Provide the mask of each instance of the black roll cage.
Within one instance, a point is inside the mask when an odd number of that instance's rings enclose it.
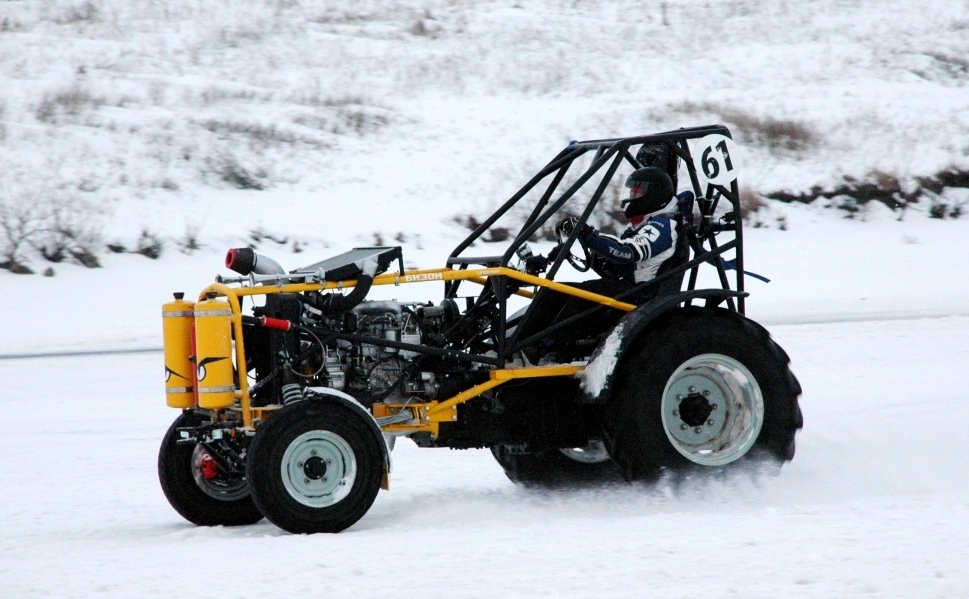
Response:
[[[686,292],[695,291],[700,265],[706,263],[715,266],[722,289],[735,292],[724,296],[730,310],[745,313],[743,234],[738,185],[735,177],[728,187],[709,183],[702,187],[688,142],[714,133],[732,138],[728,128],[720,124],[632,137],[570,142],[558,155],[456,246],[446,261],[448,267],[463,270],[469,266],[506,267],[522,246],[532,238],[572,198],[601,172],[601,177],[579,218],[578,223],[549,267],[545,279],[553,281],[582,228],[598,204],[617,170],[624,161],[634,168],[641,168],[632,151],[633,147],[659,142],[668,144],[684,162],[700,216],[689,227],[683,227],[691,252],[691,259],[644,283],[639,284],[616,298],[620,300],[690,271]],[[502,256],[468,257],[461,255],[532,190],[549,177],[548,186]],[[498,368],[504,368],[505,356],[537,340],[538,335],[524,340],[506,339],[507,301],[510,294],[508,277],[498,275],[487,278],[497,304],[498,314],[495,336]],[[594,152],[592,164],[552,202],[553,197],[575,161],[590,152]],[[544,330],[543,335],[565,327],[593,312],[610,308],[598,305]],[[460,280],[445,282],[445,299],[456,299]],[[714,216],[723,197],[730,203],[730,208],[720,217]],[[734,232],[734,238],[721,244],[714,238],[722,232]],[[735,250],[735,260],[728,263],[723,260],[722,254]],[[735,270],[734,288],[731,290],[727,269]],[[530,318],[532,304],[521,318]],[[486,297],[484,291],[479,297],[479,303]]]

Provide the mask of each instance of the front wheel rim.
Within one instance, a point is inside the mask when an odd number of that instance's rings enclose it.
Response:
[[[349,495],[356,477],[357,465],[353,450],[343,437],[330,431],[314,430],[296,437],[289,445],[284,453],[280,467],[280,473],[285,490],[296,501],[311,508],[322,508],[337,504]]]
[[[719,354],[702,354],[694,357],[681,364],[669,379],[662,397],[661,414],[665,432],[675,450],[692,462],[704,466],[722,466],[733,462],[744,456],[756,442],[764,422],[764,402],[761,390],[755,378],[745,366],[733,358]]]

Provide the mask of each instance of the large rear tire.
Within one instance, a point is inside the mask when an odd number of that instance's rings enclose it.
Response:
[[[789,358],[762,327],[736,313],[722,309],[681,308],[661,318],[619,364],[613,395],[607,406],[603,424],[610,453],[627,480],[651,480],[666,472],[697,470],[718,471],[744,463],[758,462],[779,465],[793,458],[796,432],[803,424],[798,402],[801,388],[788,366]]]
[[[295,402],[283,408],[259,429],[250,447],[247,473],[255,503],[270,521],[286,531],[297,534],[340,532],[354,524],[369,510],[379,491],[384,469],[383,439],[364,415],[333,400],[315,398]]]
[[[537,452],[524,453],[516,452],[509,446],[502,445],[491,447],[492,454],[502,467],[507,477],[516,484],[527,487],[540,488],[563,488],[588,486],[621,481],[619,471],[611,459],[602,441],[591,441],[586,447],[566,449],[549,449]]]
[[[264,517],[252,501],[246,479],[235,476],[226,476],[210,463],[212,459],[201,445],[177,443],[179,436],[177,429],[195,427],[205,422],[206,417],[187,410],[177,418],[165,434],[159,451],[158,464],[159,481],[166,497],[174,509],[188,521],[201,526],[234,526],[254,524]]]

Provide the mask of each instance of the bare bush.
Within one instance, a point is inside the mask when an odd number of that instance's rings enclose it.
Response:
[[[199,240],[200,227],[198,225],[188,224],[182,237],[175,242],[181,252],[185,254],[191,254],[195,251],[201,249],[201,244]]]
[[[256,247],[265,240],[271,241],[280,245],[285,245],[289,243],[289,237],[269,232],[263,226],[259,226],[249,231],[249,238],[253,247]]]
[[[13,197],[3,194],[0,198],[0,267],[11,271],[17,274],[32,274],[33,272],[25,263],[25,257],[22,252],[32,239],[46,228],[46,207],[36,201],[31,197]]]
[[[391,123],[390,117],[368,108],[358,107],[347,107],[339,109],[333,116],[326,116],[314,113],[303,114],[293,117],[293,122],[303,126],[338,135],[344,135],[351,132],[361,136],[375,131]],[[323,147],[326,145],[315,141],[314,146]]]
[[[253,147],[270,148],[281,144],[292,145],[302,142],[315,146],[319,145],[318,140],[302,137],[290,131],[283,130],[274,124],[268,125],[228,121],[209,120],[200,124],[206,129],[223,138],[227,138],[233,135],[240,135],[245,137]]]
[[[238,100],[260,102],[270,102],[273,98],[273,92],[261,91],[257,91],[249,89],[231,89],[223,87],[214,86],[210,86],[201,91],[200,98],[203,104],[208,105],[216,104],[228,100]]]
[[[430,39],[434,39],[440,36],[442,31],[442,26],[438,23],[429,10],[425,10],[424,15],[416,20],[409,29],[410,33],[416,36],[425,37]]]
[[[61,13],[55,16],[53,20],[59,24],[94,23],[100,18],[100,7],[92,1],[88,0],[83,2],[73,4],[69,6]]]
[[[944,219],[949,218],[956,219],[964,214],[967,201],[958,201],[938,196],[930,198],[928,213],[931,218],[940,219]]]
[[[9,32],[13,32],[22,30],[23,26],[19,22],[12,20],[8,17],[4,17],[0,22],[0,33]]]
[[[252,168],[242,165],[232,154],[223,154],[206,160],[208,168],[213,172],[223,181],[230,184],[239,189],[263,190],[266,186],[267,172],[261,168]]]
[[[75,197],[58,195],[48,200],[44,227],[31,239],[31,245],[48,261],[58,263],[68,259],[87,268],[99,268],[100,263],[95,250],[101,245],[101,218],[103,211],[94,204]]]
[[[748,220],[755,214],[766,208],[766,203],[759,194],[746,188],[740,195],[740,206],[741,218]]]
[[[104,98],[94,96],[87,89],[76,83],[70,87],[51,93],[45,94],[35,111],[35,117],[40,121],[52,124],[56,124],[63,115],[75,119],[89,108],[97,108],[105,104]]]
[[[144,228],[137,242],[137,247],[133,252],[147,257],[151,259],[156,259],[160,257],[163,251],[164,244],[157,235]]]

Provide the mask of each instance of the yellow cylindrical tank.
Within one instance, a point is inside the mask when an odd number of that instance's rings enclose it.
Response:
[[[192,361],[192,330],[194,323],[194,302],[183,301],[184,293],[175,293],[175,301],[164,304],[162,308],[166,396],[166,402],[169,407],[185,409],[195,406],[194,381],[194,365]]]
[[[235,401],[234,393],[236,389],[234,382],[231,328],[231,308],[226,302],[209,299],[196,303],[194,312],[195,322],[196,378],[198,389],[198,406],[204,409],[219,409],[230,407]]]

